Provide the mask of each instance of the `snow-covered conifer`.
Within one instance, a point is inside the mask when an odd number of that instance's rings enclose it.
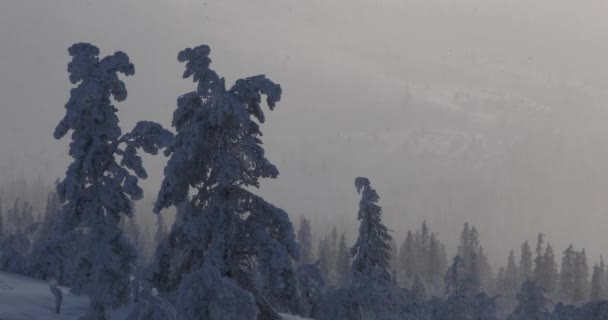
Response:
[[[562,261],[561,266],[561,270],[559,274],[559,297],[565,301],[574,301],[574,297],[573,290],[575,286],[575,280],[576,266],[578,254],[574,249],[571,244],[563,253]]]
[[[601,300],[605,296],[604,279],[605,275],[605,271],[603,267],[597,264],[594,264],[593,271],[591,279],[591,285],[590,300],[593,301]]]
[[[172,134],[156,123],[138,122],[132,132],[123,135],[118,123],[117,110],[111,101],[121,102],[127,98],[126,86],[119,78],[119,72],[127,76],[134,74],[134,67],[125,53],[119,52],[99,59],[99,49],[91,44],[77,43],[70,47],[68,51],[72,59],[68,66],[70,83],[77,85],[71,92],[69,100],[65,106],[66,114],[55,129],[54,136],[59,140],[71,131],[70,155],[73,159],[67,170],[65,179],[57,185],[57,193],[62,206],[54,232],[54,237],[46,244],[50,255],[56,257],[54,261],[62,264],[58,269],[71,276],[73,289],[88,294],[92,299],[86,319],[106,319],[106,307],[125,303],[130,293],[129,280],[135,257],[135,250],[118,226],[121,216],[131,217],[133,213],[132,200],[142,199],[143,193],[138,184],[138,179],[148,177],[137,149],[154,154],[171,142]]]
[[[550,243],[548,243],[545,250],[543,257],[543,275],[540,284],[544,289],[547,294],[551,294],[556,291],[557,286],[558,276],[558,269],[554,253],[552,247]]]
[[[533,280],[538,284],[542,285],[543,276],[544,270],[544,256],[543,251],[544,235],[541,233],[539,233],[537,239],[536,251],[536,255],[534,259],[534,263]]]
[[[392,238],[389,234],[387,229],[381,221],[382,210],[378,203],[379,197],[376,191],[371,186],[369,179],[362,177],[355,178],[355,187],[361,198],[359,205],[358,219],[360,222],[359,235],[357,241],[351,250],[351,253],[354,257],[352,265],[353,273],[353,279],[357,285],[376,284],[383,284],[391,281],[390,264],[390,242]]]
[[[413,283],[414,278],[416,270],[415,269],[414,242],[413,235],[410,229],[408,231],[406,238],[400,248],[399,257],[399,270],[398,274],[399,278],[403,284],[408,285]]]
[[[517,287],[519,283],[519,276],[518,267],[516,263],[515,255],[513,250],[511,250],[508,257],[507,265],[505,269],[504,280],[504,285],[503,289],[501,293],[510,296],[515,295],[517,291]]]
[[[533,262],[532,253],[528,241],[525,241],[521,248],[521,253],[519,267],[519,277],[520,281],[530,280],[533,276]]]
[[[572,298],[571,302],[581,302],[587,300],[589,296],[590,283],[589,282],[589,269],[585,249],[584,249],[576,254],[576,259],[574,271],[574,285]]]
[[[297,294],[284,292],[292,287],[286,278],[294,279],[291,258],[299,259],[299,247],[295,240],[294,230],[286,212],[274,206],[250,191],[250,187],[258,187],[260,178],[277,178],[278,170],[266,157],[262,146],[260,126],[266,119],[262,107],[262,95],[266,96],[267,105],[272,110],[281,97],[281,87],[261,75],[240,79],[227,90],[224,79],[210,69],[209,46],[202,45],[181,51],[177,59],[187,65],[183,78],[192,77],[197,84],[196,91],[179,96],[172,123],[177,133],[173,144],[168,151],[170,159],[164,171],[165,175],[155,206],[156,212],[171,206],[178,206],[176,220],[169,234],[161,244],[156,254],[151,276],[154,284],[162,291],[174,291],[182,284],[180,292],[193,287],[204,276],[222,276],[215,283],[226,284],[236,280],[237,286],[250,292],[262,313],[269,306],[263,297],[271,295],[276,299],[297,299]],[[193,298],[188,301],[207,309],[206,301]],[[186,273],[196,274],[187,282],[180,281]],[[179,312],[187,312],[187,302],[181,301]],[[206,270],[217,270],[201,274],[204,264]]]

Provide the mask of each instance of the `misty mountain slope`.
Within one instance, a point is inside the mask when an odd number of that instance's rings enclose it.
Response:
[[[57,316],[54,312],[54,298],[51,293],[48,282],[22,276],[10,273],[0,272],[0,320],[50,320],[54,319],[69,320],[77,320],[86,311],[89,301],[88,297],[82,296],[76,296],[69,293],[69,288],[61,287],[63,294],[63,302],[61,314]],[[127,306],[113,311],[111,319],[118,320],[125,319],[132,306]],[[303,320],[305,319],[289,315],[283,315],[285,320]]]

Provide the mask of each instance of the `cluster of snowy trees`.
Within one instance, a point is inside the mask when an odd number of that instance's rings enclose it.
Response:
[[[129,319],[207,319],[279,320],[281,312],[319,319],[418,319],[431,320],[456,319],[608,319],[608,273],[602,260],[594,269],[590,280],[585,250],[576,251],[570,246],[564,253],[559,273],[552,247],[539,235],[535,258],[527,242],[522,246],[519,265],[512,250],[507,265],[494,277],[476,227],[464,224],[457,255],[449,262],[444,245],[424,222],[418,231],[409,231],[399,247],[383,221],[380,197],[367,177],[354,179],[355,191],[360,195],[359,210],[352,216],[359,221],[358,235],[353,243],[335,229],[319,238],[316,257],[310,221],[302,217],[297,235],[287,213],[254,193],[262,178],[277,178],[279,171],[266,157],[262,142],[261,126],[266,120],[264,104],[273,111],[282,96],[281,87],[263,75],[242,78],[227,88],[224,79],[211,69],[210,48],[204,45],[179,51],[178,60],[186,65],[183,78],[193,80],[197,88],[178,97],[172,120],[174,133],[153,122],[139,121],[131,131],[124,134],[119,124],[117,104],[127,99],[126,86],[119,75],[132,76],[136,69],[123,51],[101,58],[98,47],[81,42],[70,47],[69,80],[75,87],[71,90],[64,117],[53,134],[58,140],[70,136],[69,154],[72,159],[64,176],[49,196],[44,214],[34,215],[33,206],[19,200],[4,214],[0,205],[0,270],[25,274],[71,287],[72,293],[90,296],[90,307],[82,319],[107,320],[109,309],[134,303]],[[154,236],[138,225],[133,203],[144,196],[138,182],[148,176],[140,152],[156,155],[162,150],[168,159],[154,208],[157,220]],[[165,223],[162,211],[175,207],[176,219],[170,226]],[[501,312],[501,298],[513,301],[508,311]],[[573,302],[553,306],[552,301]]]

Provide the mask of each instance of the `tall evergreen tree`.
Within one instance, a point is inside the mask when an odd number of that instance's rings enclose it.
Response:
[[[479,289],[484,288],[490,283],[491,275],[491,268],[480,244],[478,231],[475,226],[469,227],[469,223],[465,223],[461,236],[460,244],[458,248],[458,255],[462,258],[467,280],[468,278],[467,284],[469,287],[469,291],[477,293]]]
[[[608,298],[608,271],[606,267],[606,265],[604,261],[603,256],[600,256],[600,265],[601,272],[604,276],[602,280],[603,288],[603,296],[600,298],[604,299]]]
[[[392,238],[389,234],[387,229],[381,221],[382,209],[378,204],[379,198],[378,194],[371,186],[369,179],[362,177],[355,178],[355,187],[361,198],[359,205],[358,220],[360,220],[359,236],[351,251],[354,258],[352,265],[354,281],[361,286],[370,283],[383,284],[391,281],[390,264],[390,242]]]
[[[517,288],[519,283],[519,276],[518,267],[516,263],[514,251],[512,249],[509,254],[504,276],[504,283],[505,285],[503,289],[503,293],[507,295],[513,295],[517,292]]]
[[[399,277],[404,284],[409,284],[413,282],[415,274],[415,270],[414,243],[414,237],[410,229],[403,243],[400,248],[399,257]]]
[[[169,235],[158,249],[153,265],[152,280],[160,291],[172,291],[182,284],[179,304],[178,311],[180,317],[186,317],[190,306],[209,307],[211,299],[201,281],[210,277],[225,286],[233,279],[240,287],[253,295],[263,317],[278,318],[277,314],[266,301],[274,302],[277,306],[287,304],[287,299],[296,299],[291,280],[295,274],[291,259],[299,260],[299,250],[292,225],[286,212],[253,193],[249,189],[259,187],[261,178],[277,178],[279,171],[266,157],[262,145],[260,125],[266,121],[262,107],[262,95],[266,96],[266,103],[272,111],[282,95],[281,88],[263,75],[239,79],[230,89],[226,89],[225,80],[210,68],[209,47],[203,45],[181,51],[177,59],[187,65],[183,78],[192,77],[197,84],[196,91],[179,96],[172,123],[177,133],[169,152],[170,157],[155,207],[156,212],[173,205],[178,206],[176,220]],[[188,273],[191,283],[183,282],[181,277]],[[192,288],[200,291],[193,296],[187,292]]]
[[[543,269],[542,278],[540,284],[544,289],[547,294],[553,294],[557,288],[558,276],[558,267],[556,262],[554,253],[550,243],[548,243],[545,249],[543,256]]]
[[[532,253],[528,241],[525,241],[521,247],[521,251],[519,267],[519,277],[520,281],[531,280],[533,275],[533,264]]]
[[[571,302],[576,302],[575,297],[574,290],[576,283],[576,266],[578,257],[578,253],[574,249],[571,244],[563,253],[561,268],[559,275],[559,294],[560,298],[566,301]]]
[[[430,238],[429,249],[428,264],[427,269],[430,282],[434,282],[441,279],[441,275],[445,273],[445,268],[442,261],[443,260],[442,255],[441,245],[437,239],[436,234],[432,233]]]
[[[147,174],[137,153],[138,147],[154,154],[162,147],[168,145],[172,135],[156,123],[140,122],[131,133],[122,135],[112,98],[117,102],[125,100],[127,96],[125,85],[118,77],[119,72],[127,76],[134,74],[134,67],[125,53],[121,52],[99,59],[99,48],[85,43],[79,43],[68,48],[72,59],[68,66],[70,82],[77,85],[72,91],[66,107],[66,114],[54,131],[55,139],[60,139],[72,130],[70,150],[73,161],[67,170],[65,179],[56,187],[62,207],[54,238],[47,245],[52,254],[60,257],[72,279],[71,284],[75,290],[80,290],[90,296],[90,308],[86,319],[107,319],[106,307],[126,303],[129,292],[129,276],[135,256],[135,250],[117,226],[122,215],[133,216],[132,200],[142,199],[143,191],[138,185],[138,178],[146,178]],[[122,160],[116,161],[118,155]]]
[[[300,244],[301,250],[301,257],[299,263],[302,264],[310,264],[314,262],[314,257],[312,247],[312,237],[310,221],[303,217],[301,217],[299,231],[298,229],[297,238]]]
[[[479,274],[480,284],[481,288],[485,291],[490,290],[489,286],[493,279],[492,269],[487,257],[484,251],[482,246],[480,244],[477,254]]]
[[[451,265],[448,269],[444,278],[445,296],[465,296],[469,294],[467,291],[467,275],[465,269],[464,260],[459,256],[455,256]]]
[[[590,301],[597,301],[603,299],[605,296],[605,280],[604,282],[605,272],[604,267],[597,264],[594,264],[593,271],[591,280],[591,284]]]
[[[544,287],[542,284],[543,282],[543,278],[545,270],[544,255],[543,251],[544,235],[541,233],[539,233],[537,239],[536,251],[536,255],[534,259],[534,270],[533,272],[534,276],[533,278],[536,283]]]
[[[577,253],[576,256],[574,272],[574,285],[573,289],[572,302],[581,302],[585,300],[589,297],[589,290],[590,286],[589,279],[589,269],[587,261],[585,250],[583,250]]]

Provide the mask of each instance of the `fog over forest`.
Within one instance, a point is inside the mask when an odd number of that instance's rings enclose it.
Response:
[[[191,0],[55,0],[51,1],[3,0],[0,20],[0,183],[2,192],[10,195],[15,181],[23,178],[32,183],[50,185],[64,174],[68,164],[68,139],[56,141],[52,131],[62,117],[71,86],[66,72],[67,48],[78,40],[96,44],[104,56],[120,49],[129,54],[137,72],[126,80],[129,98],[118,106],[122,129],[127,132],[138,120],[153,120],[169,128],[178,95],[190,91],[193,83],[181,79],[184,66],[175,60],[178,50],[204,43],[210,45],[214,68],[230,83],[241,77],[263,73],[283,87],[283,98],[262,129],[268,157],[280,170],[279,179],[262,181],[261,196],[287,211],[296,226],[301,215],[310,218],[315,236],[327,234],[334,225],[355,240],[358,223],[356,216],[359,197],[353,187],[354,176],[369,176],[380,196],[384,222],[400,244],[408,229],[417,229],[425,219],[453,256],[465,220],[477,226],[485,249],[494,267],[505,264],[509,249],[518,248],[524,239],[534,242],[538,232],[544,233],[559,255],[571,243],[587,249],[590,265],[606,255],[608,212],[608,63],[608,5],[607,1],[527,0],[306,0],[213,1]],[[147,198],[139,202],[137,216],[152,225],[155,218],[150,207],[158,192],[166,157],[144,158],[150,178],[142,183]]]

